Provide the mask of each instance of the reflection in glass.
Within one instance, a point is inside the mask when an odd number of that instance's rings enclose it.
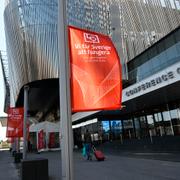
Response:
[[[112,121],[111,122],[111,131],[115,133],[122,133],[122,124],[121,120],[114,120]]]
[[[162,119],[161,113],[156,113],[155,115],[154,113],[155,122],[156,132],[157,136],[161,136],[165,135],[164,127]]]
[[[154,124],[153,115],[147,115],[147,120],[150,134],[153,136],[156,136],[156,133]]]
[[[140,134],[141,132],[140,127],[140,123],[138,118],[134,118],[134,122],[136,135],[137,138],[140,139]]]
[[[106,134],[107,133],[111,130],[110,129],[109,121],[102,121],[102,124],[103,130]]]
[[[174,134],[172,125],[171,120],[170,114],[169,111],[166,111],[162,112],[164,123],[166,135],[173,135]]]
[[[124,138],[130,139],[135,137],[133,125],[133,123],[132,119],[128,119],[130,120],[125,120],[123,121],[124,133]]]
[[[110,139],[110,123],[107,119],[106,121],[102,121],[101,123],[102,131],[100,134],[101,134],[103,142],[104,141],[109,141]]]
[[[170,114],[171,118],[174,131],[175,136],[176,135],[180,135],[180,120],[179,113],[180,109],[172,109],[174,110],[170,110]]]
[[[156,44],[147,51],[146,51],[139,56],[134,59],[132,63],[129,63],[128,67],[129,71],[129,78],[130,82],[134,83],[142,80],[158,72],[163,69],[168,67],[178,62],[179,62],[180,55],[180,51],[179,50],[180,44],[179,40],[176,40],[179,35],[179,30],[178,28],[173,34]]]
[[[122,121],[120,120],[113,120],[111,121],[110,122],[111,126],[111,130],[113,138],[114,139],[120,139],[120,135],[122,134]]]
[[[141,137],[148,137],[149,135],[148,129],[147,125],[146,118],[145,116],[141,116],[140,118],[139,116],[141,130]]]

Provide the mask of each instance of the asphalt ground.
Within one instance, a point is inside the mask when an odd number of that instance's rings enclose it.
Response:
[[[19,176],[18,172],[19,172],[14,163],[14,160],[12,156],[9,151],[5,150],[7,151],[0,151],[0,180],[19,180]]]
[[[105,161],[98,162],[93,155],[93,161],[88,161],[82,157],[80,149],[74,152],[74,180],[180,180],[180,153],[176,152],[169,152],[165,153],[157,152],[121,152],[123,151],[116,152],[105,150],[104,151],[106,157]],[[21,164],[14,164],[14,159],[8,151],[0,152],[0,180],[20,180],[20,168]],[[32,159],[41,158],[47,158],[49,167],[49,180],[61,180],[61,154],[60,150],[55,152],[44,152],[39,154],[33,153],[28,154],[28,158]]]

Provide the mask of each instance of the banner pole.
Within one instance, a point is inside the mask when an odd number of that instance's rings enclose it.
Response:
[[[72,180],[74,179],[73,174],[73,159],[72,132],[72,121],[71,112],[70,91],[70,85],[69,70],[69,66],[68,45],[67,31],[66,12],[66,0],[58,0],[58,36],[59,68],[59,79],[60,93],[59,91],[60,97],[60,133],[61,149],[62,171],[62,180]]]
[[[23,129],[23,159],[25,160],[27,156],[27,152],[26,154],[27,148],[27,126],[26,128],[27,124],[27,115],[28,101],[28,91],[29,87],[25,85],[24,88],[24,114]]]

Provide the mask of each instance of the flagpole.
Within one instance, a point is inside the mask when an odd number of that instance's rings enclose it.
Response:
[[[60,138],[61,144],[61,149],[62,171],[62,180],[72,180],[74,179],[73,175],[73,155],[72,134],[72,121],[71,112],[70,91],[69,65],[68,46],[67,30],[66,13],[66,0],[58,0],[58,36],[59,68],[59,82],[60,90],[59,95],[60,93],[60,128],[61,140]]]

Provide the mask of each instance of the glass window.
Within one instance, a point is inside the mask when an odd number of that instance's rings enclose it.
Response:
[[[154,113],[155,124],[156,130],[156,134],[157,136],[161,136],[165,135],[164,127],[162,119],[161,113],[156,113],[155,115]]]
[[[173,35],[171,35],[167,37],[164,41],[165,48],[167,49],[175,44],[175,40]]]
[[[102,121],[103,132],[104,131],[106,133],[110,131],[110,128],[109,121]]]
[[[171,110],[170,113],[171,118],[174,131],[175,136],[176,135],[180,135],[180,120],[179,113],[179,109],[173,109],[175,110]]]
[[[129,72],[129,82],[132,84],[136,82],[137,73],[137,69],[133,69],[135,70]]]
[[[169,111],[165,111],[163,112],[162,112],[164,123],[164,124],[166,135],[173,135],[173,129],[170,115]]]
[[[169,111],[165,111],[164,113],[163,111],[163,120],[166,121],[170,121],[171,118],[170,115]]]
[[[156,46],[154,46],[148,50],[148,55],[149,59],[151,59],[157,55],[157,50]]]
[[[122,121],[120,120],[114,120],[110,122],[111,126],[111,130],[113,137],[113,139],[120,139],[120,135],[122,134]]]
[[[99,131],[99,133],[101,137],[102,141],[109,141],[110,139],[110,123],[107,119],[107,121],[102,121],[101,124],[102,131]]]
[[[180,57],[180,42],[179,42],[175,45],[177,53],[177,58]]]
[[[176,31],[174,35],[177,43],[178,42],[180,41],[180,40],[180,29]]]
[[[115,120],[111,121],[111,130],[114,132],[118,133],[122,133],[122,124],[121,120]]]
[[[123,121],[124,133],[123,134],[124,138],[130,139],[135,137],[133,125],[133,123],[132,119],[128,119],[130,120],[125,120]]]
[[[145,137],[149,136],[148,127],[146,121],[146,117],[145,116],[141,116],[140,118],[139,116],[141,130],[141,137]]]
[[[151,75],[152,73],[152,62],[150,61],[147,62],[137,68],[137,76],[139,77],[139,81]]]
[[[148,58],[147,53],[146,52],[142,54],[140,60],[142,60],[138,63],[142,64],[146,62],[147,62]]]
[[[159,42],[161,43],[159,43],[155,46],[157,46],[158,53],[160,53],[164,51],[164,48],[163,43]]]
[[[178,52],[175,44],[174,46],[173,46],[166,50],[166,62],[169,66],[170,65],[180,60],[176,57],[178,57]]]
[[[132,120],[124,120],[123,126],[124,124],[124,129],[128,129],[133,128],[133,124]]]
[[[155,128],[154,123],[153,115],[147,115],[147,120],[150,134],[152,134],[152,136],[156,136],[156,132]]]
[[[139,140],[141,136],[140,137],[141,133],[140,135],[141,132],[139,119],[138,118],[134,118],[134,122],[136,135],[136,136]]]
[[[153,115],[147,115],[147,121],[149,126],[154,126],[154,124]]]

